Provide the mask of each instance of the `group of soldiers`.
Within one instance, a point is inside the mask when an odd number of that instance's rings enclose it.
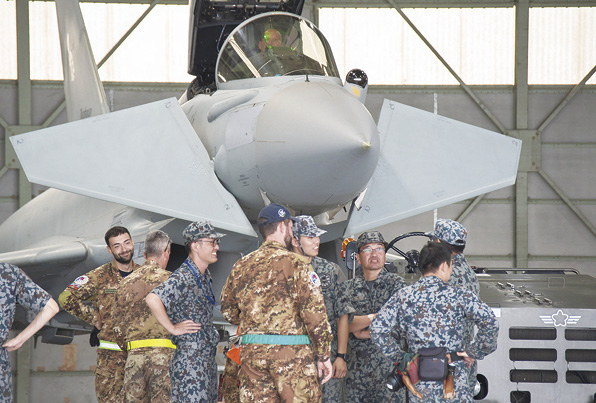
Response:
[[[463,256],[467,233],[461,224],[451,220],[438,220],[430,242],[420,250],[421,278],[409,287],[399,275],[385,269],[386,243],[380,231],[368,231],[358,236],[356,259],[362,270],[348,281],[339,266],[318,256],[322,231],[310,216],[292,216],[286,207],[272,203],[260,211],[256,222],[264,242],[253,252],[241,258],[234,265],[221,293],[221,311],[225,319],[238,326],[237,343],[228,354],[224,375],[223,390],[225,402],[407,402],[407,393],[411,402],[472,402],[476,375],[475,362],[495,350],[499,326],[493,313],[479,298],[478,280]],[[150,231],[145,240],[144,265],[133,262],[134,244],[127,229],[119,226],[108,229],[104,240],[114,260],[74,280],[58,298],[63,309],[95,327],[91,340],[98,346],[95,385],[98,402],[217,402],[218,382],[215,354],[220,337],[213,324],[213,309],[217,302],[208,266],[216,262],[221,234],[208,222],[193,222],[182,232],[188,257],[174,273],[165,270],[171,253],[171,239],[164,231]],[[443,382],[422,380],[395,392],[385,387],[385,378],[397,364],[426,347],[442,347],[464,359],[452,363],[455,380],[454,396],[444,397]],[[6,342],[2,353],[16,349],[59,311],[56,303],[15,266],[3,265],[3,272],[14,276],[20,291],[11,294],[0,288],[0,299],[9,298],[39,313],[33,322],[15,338]],[[2,396],[11,394],[10,366],[7,357],[0,357]]]

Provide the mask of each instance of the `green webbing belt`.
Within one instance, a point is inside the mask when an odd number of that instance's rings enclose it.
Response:
[[[308,335],[281,335],[259,334],[250,334],[246,335],[243,335],[241,341],[242,344],[261,344],[284,345],[306,345],[310,344],[310,340]]]

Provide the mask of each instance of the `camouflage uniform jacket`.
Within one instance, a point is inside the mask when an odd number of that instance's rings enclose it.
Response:
[[[115,293],[119,283],[123,279],[114,260],[101,266],[76,279],[60,294],[59,299],[60,306],[67,312],[94,326],[99,318],[102,324],[102,328],[98,335],[101,340],[115,342],[115,335],[113,331],[111,312]],[[133,262],[133,271],[141,266]],[[87,301],[92,301],[90,306]]]
[[[32,311],[36,314],[42,310],[50,299],[50,295],[44,290],[32,281],[21,269],[13,265],[4,263],[0,263],[0,306],[2,306],[2,314],[0,318],[0,345],[5,343],[8,338],[8,333],[12,326],[17,304],[22,306]]]
[[[212,279],[208,268],[203,275],[191,259],[187,258],[185,262],[171,274],[169,278],[152,291],[160,298],[172,323],[176,324],[185,320],[191,320],[202,325],[201,331],[172,337],[172,342],[178,346],[184,345],[186,348],[203,349],[205,344],[214,345],[219,342],[219,335],[213,324],[213,305],[206,297],[213,298],[211,286]],[[191,270],[189,264],[193,267],[196,277]]]
[[[331,331],[327,316],[319,279],[304,258],[288,250],[278,242],[266,241],[255,251],[245,256],[235,263],[222,291],[221,300],[221,312],[229,322],[240,326],[239,334],[309,335],[317,360],[324,361],[330,357]]]
[[[452,273],[448,283],[450,285],[467,289],[474,293],[475,295],[479,296],[480,288],[476,273],[475,273],[467,262],[463,254],[455,254],[452,259]]]
[[[340,300],[340,284],[346,281],[346,277],[344,273],[338,265],[320,257],[316,256],[311,259],[311,264],[314,270],[318,275],[321,282],[321,288],[323,295],[328,320],[330,324],[334,338],[336,338],[337,332],[337,319],[340,317],[339,312],[340,308],[339,304]]]
[[[424,276],[415,283],[400,290],[388,301],[375,318],[371,326],[371,336],[384,354],[395,362],[401,360],[404,352],[399,345],[406,340],[410,352],[416,352],[423,347],[446,347],[449,352],[462,351],[465,319],[470,319],[477,325],[478,331],[474,340],[465,350],[471,358],[480,359],[493,352],[497,348],[498,323],[491,309],[470,291],[448,285],[437,276]],[[461,361],[455,363],[464,365]]]
[[[112,319],[116,336],[115,340],[124,351],[127,341],[150,339],[170,339],[170,333],[160,324],[152,313],[145,301],[145,297],[158,285],[164,282],[170,276],[170,272],[161,268],[156,262],[149,260],[136,270],[121,281],[116,292],[112,313]]]
[[[355,277],[343,283],[341,288],[342,300],[339,315],[340,316],[348,313],[349,323],[352,323],[354,316],[359,316],[377,313],[389,298],[398,290],[406,285],[403,279],[395,273],[389,273],[384,267],[380,272],[376,280],[374,280],[370,286],[362,274]],[[350,347],[357,350],[361,346],[369,344],[370,340],[364,339],[357,339],[350,332]]]

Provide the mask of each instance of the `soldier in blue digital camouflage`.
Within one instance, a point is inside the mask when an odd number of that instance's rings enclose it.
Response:
[[[17,350],[32,336],[46,324],[59,310],[58,304],[52,299],[48,293],[36,284],[19,268],[10,264],[0,263],[0,304],[2,311],[0,318],[0,341],[4,347],[0,349],[0,401],[7,403],[13,402],[12,390],[12,377],[10,361],[8,352]],[[8,341],[8,336],[14,320],[16,305],[20,305],[29,310],[37,313],[32,322],[15,337]]]
[[[122,349],[127,351],[123,388],[124,403],[169,403],[171,393],[169,369],[175,346],[170,339],[170,334],[156,319],[145,302],[145,297],[158,285],[164,282],[172,274],[166,269],[170,256],[171,238],[163,231],[157,230],[147,234],[144,244],[145,263],[120,282],[116,293],[112,311],[112,318],[116,340]]]
[[[419,264],[422,276],[417,282],[398,291],[383,307],[376,316],[371,326],[371,337],[384,354],[394,362],[401,361],[406,353],[417,354],[421,348],[434,347],[444,347],[450,353],[463,357],[464,361],[454,361],[454,397],[450,399],[444,397],[444,381],[421,381],[414,386],[423,397],[409,396],[412,403],[435,402],[441,403],[452,402],[473,403],[473,397],[468,384],[468,366],[476,359],[482,359],[497,348],[498,323],[491,309],[476,296],[473,292],[447,284],[452,273],[450,249],[443,243],[430,242],[421,249]],[[466,318],[476,324],[478,331],[474,339],[468,345],[464,344]],[[404,345],[408,346],[406,351]]]
[[[259,230],[265,242],[255,251],[245,256],[235,263],[222,291],[221,302],[221,312],[230,323],[238,325],[241,338],[240,399],[242,403],[265,402],[304,402],[315,403],[321,401],[320,383],[326,383],[332,376],[332,366],[330,361],[331,329],[327,319],[319,278],[305,259],[287,250],[291,246],[293,218],[286,207],[278,204],[270,204],[261,210],[257,219]]]
[[[348,314],[349,322],[349,341],[350,351],[347,362],[348,370],[346,378],[346,402],[382,403],[403,401],[404,392],[394,393],[385,388],[385,376],[390,373],[393,367],[393,362],[383,354],[370,338],[369,326],[376,314],[390,297],[398,290],[405,286],[403,279],[395,273],[390,273],[384,268],[386,253],[386,243],[381,233],[377,231],[363,232],[357,239],[357,251],[356,258],[363,271],[355,277],[342,284],[342,298],[340,314]]]
[[[458,222],[448,219],[438,219],[435,225],[435,230],[427,234],[434,240],[448,245],[452,255],[452,273],[450,278],[448,284],[466,289],[479,296],[480,289],[478,280],[476,274],[467,262],[463,253],[466,244],[467,232],[465,228]],[[477,367],[477,362],[474,362],[470,368],[469,384],[471,389],[472,394],[476,385]],[[464,341],[464,345],[470,343],[474,335],[474,327],[473,323],[468,321],[466,324],[466,329]]]
[[[98,346],[97,355],[97,365],[95,371],[95,386],[96,396],[99,403],[117,403],[123,400],[122,388],[124,377],[124,370],[127,353],[121,350],[116,342],[112,324],[111,312],[116,289],[120,281],[140,266],[133,261],[134,243],[127,228],[120,226],[114,226],[107,231],[104,237],[108,251],[113,255],[113,260],[75,279],[59,296],[58,302],[64,310],[98,329],[91,335],[98,334],[94,341],[93,336],[90,340],[92,346]]]
[[[339,289],[340,284],[346,281],[346,276],[338,265],[318,256],[320,243],[320,235],[327,232],[316,226],[312,216],[302,215],[295,217],[297,221],[293,225],[292,251],[303,256],[308,260],[320,279],[328,320],[331,326],[333,337],[331,353],[331,360],[333,364],[333,377],[322,386],[323,403],[339,403],[343,401],[344,387],[344,378],[347,372],[346,360],[347,356],[348,332],[348,315],[339,316],[339,302],[340,298]]]
[[[146,297],[146,301],[158,321],[173,335],[172,340],[176,348],[170,367],[170,373],[172,393],[172,402],[199,403],[217,403],[218,381],[215,357],[219,335],[213,324],[213,309],[216,302],[212,287],[212,280],[208,266],[218,260],[219,241],[225,234],[217,233],[209,221],[192,222],[182,233],[189,256],[177,270],[163,283],[159,285]]]

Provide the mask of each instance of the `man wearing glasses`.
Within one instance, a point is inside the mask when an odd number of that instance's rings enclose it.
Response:
[[[406,285],[403,279],[395,273],[390,273],[384,268],[386,243],[381,233],[377,231],[363,232],[358,238],[356,259],[363,271],[341,285],[343,299],[339,314],[348,314],[349,328],[350,333],[349,338],[350,353],[347,358],[346,395],[346,402],[359,402],[380,403],[405,401],[404,392],[395,393],[385,388],[385,377],[393,370],[393,363],[380,350],[371,339],[369,327],[376,314],[390,297],[398,290]]]
[[[218,380],[215,356],[219,335],[213,324],[213,308],[215,304],[215,297],[211,286],[212,281],[208,266],[218,260],[219,241],[225,234],[217,233],[209,221],[192,222],[182,233],[189,256],[175,272],[164,282],[147,295],[146,301],[158,321],[174,336],[172,340],[176,348],[170,367],[172,402],[202,402],[215,403],[217,399]]]

